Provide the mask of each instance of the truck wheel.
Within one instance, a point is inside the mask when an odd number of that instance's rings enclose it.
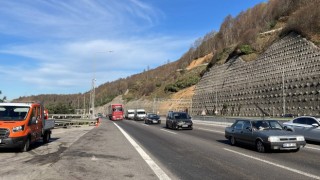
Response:
[[[21,147],[21,152],[25,152],[29,151],[30,145],[30,140],[31,139],[27,138],[22,148]]]
[[[50,132],[45,132],[43,137],[43,141],[44,145],[45,143],[49,143],[50,137]]]

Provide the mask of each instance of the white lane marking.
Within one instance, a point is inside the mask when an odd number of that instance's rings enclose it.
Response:
[[[226,132],[213,130],[202,128],[195,128],[198,129],[207,131],[220,133],[224,134]]]
[[[318,179],[320,180],[320,176],[315,175],[308,173],[306,173],[302,171],[292,168],[291,168],[278,164],[265,160],[255,157],[248,155],[235,151],[225,148],[224,149],[224,150],[235,153],[236,154],[238,154],[249,158],[263,162],[280,168],[285,169],[292,172],[298,173],[298,174],[306,176],[311,178]]]
[[[164,129],[159,129],[161,130],[169,133],[176,134],[177,134],[177,133],[169,131]]]
[[[134,141],[132,137],[128,134],[119,126],[115,123],[114,123],[118,128],[124,135],[127,139],[133,146],[138,152],[150,167],[154,172],[160,180],[170,180],[169,176],[157,165],[145,151]]]
[[[319,150],[320,152],[320,148],[311,147],[307,145],[308,146],[303,147],[306,148],[315,150]]]
[[[222,123],[208,122],[197,121],[193,120],[193,123],[196,124],[207,125],[212,126],[227,127],[231,125],[232,125],[232,123],[230,124]]]

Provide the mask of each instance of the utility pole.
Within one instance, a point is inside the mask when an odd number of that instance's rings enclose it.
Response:
[[[92,85],[91,96],[90,94],[91,100],[91,106],[92,112],[91,117],[94,118],[95,116],[95,83],[96,79],[95,75],[96,77],[95,72],[96,74],[95,69],[95,62],[96,58],[94,58],[93,63],[93,74]],[[109,51],[96,52],[96,54],[99,53],[110,53],[114,52],[111,50],[107,50]]]
[[[283,116],[286,114],[285,109],[285,91],[284,86],[285,88],[284,83],[284,66],[282,69],[282,82],[283,96]]]
[[[84,95],[84,102],[83,106],[84,110],[84,115],[86,112],[85,99],[85,93]]]
[[[93,119],[95,115],[95,107],[94,109],[95,101],[95,81],[96,81],[94,77],[92,80],[92,85],[91,98],[92,98],[91,102],[92,114],[91,113],[92,117]]]

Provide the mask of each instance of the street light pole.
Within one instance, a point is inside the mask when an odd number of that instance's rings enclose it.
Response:
[[[283,96],[283,116],[284,116],[286,112],[285,111],[285,97],[284,82],[284,66],[282,69],[282,82]]]
[[[92,94],[91,96],[92,100],[91,101],[92,105],[91,103],[92,111],[92,118],[96,117],[95,116],[95,107],[94,109],[95,103],[95,83],[96,79],[94,77],[92,80],[92,93],[91,91]]]
[[[91,117],[94,118],[95,118],[95,80],[96,82],[95,73],[95,59],[94,57],[93,64],[93,75],[92,84],[91,97],[90,95],[91,99],[91,106],[92,112]],[[110,50],[108,51],[96,52],[96,54],[99,53],[111,53],[114,51]]]

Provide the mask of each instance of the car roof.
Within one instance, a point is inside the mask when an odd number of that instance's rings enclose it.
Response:
[[[260,119],[238,119],[235,121],[252,121],[250,122],[255,121],[277,121],[279,120],[274,120],[270,119],[266,120]]]
[[[13,106],[22,107],[20,106],[25,107],[31,107],[32,103],[0,103],[0,106]]]
[[[317,120],[320,121],[320,116],[300,116],[294,119],[305,118],[312,118]]]
[[[176,111],[171,111],[169,112],[175,113],[179,113],[186,114],[188,112]]]

